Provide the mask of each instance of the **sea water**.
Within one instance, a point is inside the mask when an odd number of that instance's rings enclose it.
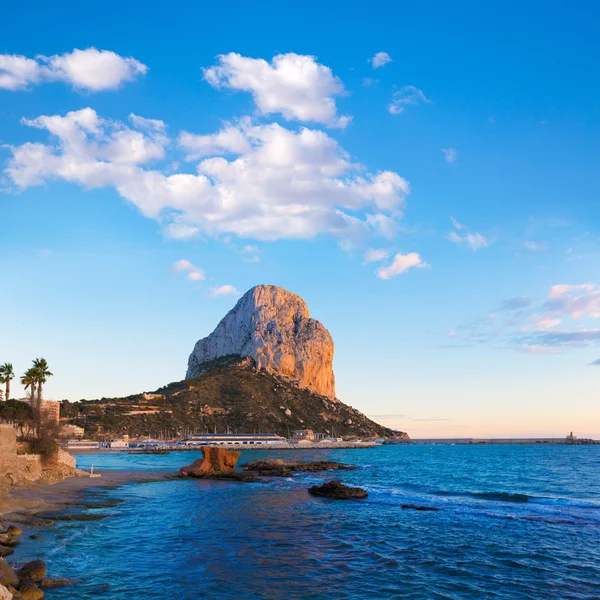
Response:
[[[47,598],[147,599],[246,598],[369,598],[446,599],[487,598],[520,599],[600,599],[600,446],[496,446],[404,445],[350,450],[244,451],[239,463],[259,458],[326,459],[355,464],[358,470],[305,474],[258,483],[181,480],[125,485],[119,488],[86,492],[89,504],[108,498],[122,500],[118,506],[84,511],[107,516],[99,521],[58,523],[56,527],[37,530],[42,539],[22,544],[15,554],[16,561],[43,556],[51,574],[79,579],[78,586],[47,591]],[[111,469],[177,469],[199,457],[200,452],[174,452],[168,455],[95,454],[77,457],[79,466],[100,471]],[[333,478],[368,490],[368,500],[338,501],[311,497],[307,487]],[[403,503],[440,509],[436,511],[418,511],[401,507]]]

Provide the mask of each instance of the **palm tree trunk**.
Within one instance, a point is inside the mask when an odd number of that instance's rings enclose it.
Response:
[[[10,377],[7,377],[6,384],[5,400],[8,401],[10,398]]]

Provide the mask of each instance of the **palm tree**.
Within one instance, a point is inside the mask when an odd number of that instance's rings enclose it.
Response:
[[[44,383],[46,383],[48,377],[53,376],[53,373],[49,371],[48,366],[46,359],[42,358],[38,358],[33,361],[33,368],[36,372],[37,392],[37,396],[38,404],[42,405],[41,404],[42,392],[42,387]]]
[[[32,367],[27,370],[20,378],[21,383],[27,391],[28,388],[30,391],[31,401],[32,407],[35,400],[35,396],[37,380],[38,374],[36,369]]]
[[[11,363],[6,363],[0,366],[0,383],[4,383],[6,387],[5,392],[5,399],[7,402],[10,398],[10,381],[15,377],[13,366]]]

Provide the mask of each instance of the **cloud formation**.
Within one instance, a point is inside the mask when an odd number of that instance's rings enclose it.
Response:
[[[457,152],[455,148],[449,147],[451,148],[442,149],[444,156],[445,161],[451,164],[457,161]]]
[[[395,255],[391,264],[387,266],[383,266],[376,270],[377,278],[387,280],[402,274],[412,268],[422,268],[428,266],[422,259],[418,253],[411,252],[405,255],[399,253]]]
[[[389,254],[385,249],[368,249],[364,255],[364,261],[368,263],[369,262],[378,262],[388,258]]]
[[[204,270],[194,265],[189,261],[185,259],[181,259],[173,264],[171,268],[174,272],[183,272],[187,274],[187,278],[192,281],[200,281],[206,278]]]
[[[208,137],[184,132],[179,136],[180,151],[203,154],[210,150],[211,154],[196,164],[196,172],[171,172],[172,162],[165,166],[166,150],[173,145],[165,133],[166,126],[160,121],[130,115],[130,124],[101,118],[93,109],[87,108],[64,115],[42,116],[22,121],[24,125],[49,132],[48,143],[35,142],[9,147],[12,155],[3,172],[16,187],[23,189],[55,180],[71,182],[87,189],[113,187],[122,197],[136,206],[144,216],[158,220],[164,227],[166,234],[179,239],[204,234],[215,237],[226,234],[261,240],[306,239],[325,233],[344,239],[353,239],[370,234],[389,236],[394,234],[409,190],[407,181],[391,170],[371,173],[352,161],[343,148],[323,131],[305,128],[294,131],[277,124],[255,124],[249,119],[243,119]],[[239,146],[229,143],[233,136],[239,141]]]
[[[217,56],[217,65],[203,69],[204,79],[215,88],[223,88],[251,93],[258,109],[262,115],[280,113],[286,120],[296,120],[304,122],[316,122],[332,127],[346,127],[351,117],[338,115],[335,97],[344,93],[343,83],[334,76],[330,68],[318,63],[315,57],[292,53],[276,55],[270,63],[265,60],[246,57],[234,52]]]
[[[463,235],[453,231],[448,234],[448,239],[455,244],[468,246],[471,250],[475,251],[490,246],[488,241],[481,233],[467,233]]]
[[[390,56],[387,52],[377,52],[369,61],[371,64],[373,69],[378,69],[393,61]]]
[[[409,85],[410,86],[405,86],[394,92],[392,100],[388,107],[388,111],[392,114],[402,114],[405,110],[406,106],[422,104],[431,102],[420,89]]]
[[[66,82],[79,91],[96,92],[117,89],[124,83],[148,72],[148,67],[133,57],[123,57],[111,51],[101,50],[92,47],[84,50],[76,49],[69,53],[47,57],[38,55],[34,60],[20,55],[0,54],[0,89],[13,91],[22,90],[47,82]]]
[[[223,285],[211,288],[211,294],[213,297],[233,295],[231,296],[239,296],[240,292],[232,285]]]
[[[600,345],[600,329],[592,322],[600,318],[600,286],[590,283],[585,284],[560,284],[550,287],[546,301],[536,303],[529,297],[519,297],[506,300],[501,304],[498,311],[490,314],[486,317],[456,328],[452,335],[470,343],[487,343],[494,342],[508,346],[518,351],[533,354],[555,354],[564,349],[582,348],[594,345]],[[582,324],[582,320],[588,321]]]

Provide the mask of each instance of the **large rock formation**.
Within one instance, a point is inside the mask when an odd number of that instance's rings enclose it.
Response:
[[[334,347],[330,334],[320,322],[311,318],[306,303],[297,295],[273,285],[259,285],[246,292],[210,335],[197,342],[189,358],[186,379],[197,377],[205,372],[204,365],[219,358],[234,355],[253,358],[257,368],[291,381],[297,386],[330,398],[335,398],[335,384],[332,366]]]
[[[209,477],[229,474],[234,473],[237,461],[241,453],[239,452],[232,452],[221,448],[213,447],[202,447],[202,453],[203,457],[195,461],[190,465],[181,467],[179,474],[182,477]]]

